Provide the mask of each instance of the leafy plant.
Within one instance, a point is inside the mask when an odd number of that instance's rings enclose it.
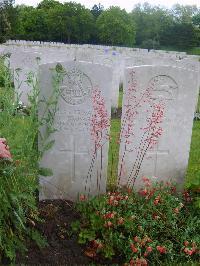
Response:
[[[146,265],[151,262],[157,265],[164,263],[168,265],[173,262],[193,262],[197,261],[200,253],[200,216],[193,207],[190,193],[186,191],[182,193],[176,191],[176,187],[172,184],[162,182],[153,184],[148,178],[143,178],[145,187],[136,192],[130,189],[124,189],[119,191],[111,192],[87,201],[85,197],[81,196],[77,208],[81,214],[79,233],[79,239],[80,243],[87,244],[86,254],[91,257],[95,257],[100,255],[110,259],[116,258],[126,265]],[[78,227],[76,223],[76,232]]]
[[[19,96],[13,87],[12,76],[8,66],[2,64],[0,74],[1,85],[0,116],[0,137],[6,138],[13,158],[13,162],[0,161],[0,250],[0,262],[3,263],[5,259],[14,260],[15,256],[17,250],[22,252],[26,250],[26,243],[28,239],[34,239],[40,248],[46,245],[46,241],[41,236],[35,227],[36,222],[40,221],[37,207],[38,181],[39,174],[44,173],[50,173],[50,170],[39,169],[39,161],[45,150],[51,148],[47,138],[53,130],[53,116],[48,119],[38,119],[39,87],[37,77],[32,73],[27,74],[27,82],[31,89],[31,93],[29,96],[29,104],[28,108],[23,106],[23,103],[19,109]],[[43,103],[46,107],[47,113],[52,107],[52,111],[56,109],[58,90],[56,86],[52,94],[50,99],[46,99],[47,101]],[[43,123],[47,124],[48,132],[46,133],[47,137],[43,136],[41,144],[41,150],[38,150],[37,142],[39,130]]]

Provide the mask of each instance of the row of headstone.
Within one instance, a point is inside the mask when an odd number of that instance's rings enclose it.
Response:
[[[126,68],[125,75],[125,86],[121,127],[118,182],[122,186],[126,185],[140,187],[143,176],[159,178],[157,180],[174,181],[182,185],[188,162],[192,129],[193,117],[198,90],[198,81],[195,71],[161,65],[159,66],[142,66]],[[55,117],[55,127],[57,131],[51,138],[56,140],[53,149],[47,152],[42,161],[42,167],[53,168],[54,175],[47,178],[41,177],[41,199],[58,198],[63,197],[74,201],[79,194],[95,195],[106,192],[110,114],[111,103],[108,99],[112,89],[111,76],[111,68],[101,65],[84,62],[67,62],[62,65],[66,71],[60,86],[61,94],[58,103],[59,109]],[[51,84],[52,76],[50,69],[57,64],[41,65],[40,70],[41,94],[47,98],[53,89]]]
[[[31,92],[26,81],[26,74],[30,71],[39,73],[40,99],[47,99],[54,89],[55,84],[53,78],[56,72],[51,70],[59,66],[61,77],[59,87],[58,109],[55,115],[54,124],[56,131],[48,141],[55,140],[53,148],[45,153],[40,166],[53,169],[53,176],[40,178],[41,190],[40,199],[59,198],[66,198],[74,201],[79,194],[96,195],[106,191],[109,138],[111,106],[117,106],[119,83],[123,81],[124,87],[124,95],[122,112],[118,174],[118,184],[122,186],[127,185],[140,187],[142,176],[156,177],[160,180],[173,180],[182,185],[188,162],[194,112],[197,101],[199,84],[199,63],[198,58],[183,54],[155,52],[149,53],[145,51],[125,49],[125,52],[114,54],[104,50],[108,48],[100,49],[100,50],[84,46],[83,48],[77,47],[64,48],[46,47],[24,47],[13,45],[3,46],[4,53],[11,53],[10,60],[11,69],[18,70],[14,77],[16,87],[19,91],[24,102],[28,102],[27,95]],[[39,109],[40,119],[44,112],[44,105],[40,104]],[[41,135],[45,133],[45,124],[41,131]]]
[[[41,42],[30,42],[34,45],[29,47],[24,45],[24,43],[30,43],[26,41],[9,41],[8,44],[10,45],[3,47],[6,53],[11,53],[11,62],[15,61],[15,57],[16,55],[17,64],[19,68],[27,70],[25,61],[22,55],[22,59],[20,63],[18,54],[26,52],[28,57],[28,53],[35,54],[35,56],[40,57],[40,63],[48,63],[56,61],[76,60],[81,61],[85,61],[102,64],[108,65],[112,66],[114,70],[113,79],[112,108],[113,107],[117,108],[118,102],[119,85],[123,82],[124,76],[124,68],[129,66],[140,65],[171,65],[199,71],[199,63],[197,58],[191,56],[189,57],[182,53],[168,53],[157,51],[152,51],[148,53],[143,49],[138,49],[124,48],[125,53],[129,50],[129,56],[126,56],[121,53],[117,52],[117,49],[123,49],[118,47],[113,50],[102,46],[100,50],[94,49],[94,45],[89,47],[86,45],[81,46],[65,45],[65,47],[56,47],[38,46],[35,45]],[[22,44],[19,46],[11,45],[12,42]],[[27,59],[28,68],[30,68],[29,59]],[[27,100],[23,98],[25,104],[28,104]],[[14,62],[12,66],[12,68],[16,66]],[[21,90],[26,90],[26,85],[25,88]],[[33,66],[36,65],[34,61]]]

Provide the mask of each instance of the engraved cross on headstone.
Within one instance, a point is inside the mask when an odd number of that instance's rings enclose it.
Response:
[[[70,165],[71,169],[71,181],[74,182],[75,182],[77,177],[76,174],[77,171],[75,170],[79,169],[79,164],[82,162],[79,160],[77,160],[78,155],[81,155],[89,157],[89,150],[79,150],[78,139],[78,138],[73,137],[73,141],[72,139],[73,145],[72,144],[71,148],[61,148],[59,151],[69,155],[71,158],[72,165]]]
[[[157,176],[159,174],[158,171],[158,164],[159,166],[158,158],[161,156],[169,156],[169,150],[160,150],[158,146],[159,145],[157,145],[155,150],[149,151],[147,152],[147,156],[151,158],[153,156],[155,156],[154,165],[154,176]]]

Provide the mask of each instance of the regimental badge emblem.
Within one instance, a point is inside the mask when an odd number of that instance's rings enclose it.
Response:
[[[87,99],[91,97],[92,87],[92,83],[90,78],[84,73],[80,70],[76,68],[74,68],[68,72],[67,70],[65,77],[64,76],[62,84],[60,87],[61,96],[65,102],[71,105],[76,105],[84,103]]]

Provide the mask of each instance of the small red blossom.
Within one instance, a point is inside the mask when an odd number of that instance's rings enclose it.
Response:
[[[189,244],[189,242],[188,241],[184,241],[184,245],[186,248]]]
[[[104,227],[109,228],[113,226],[113,223],[110,221],[108,221],[104,223]]]
[[[93,90],[92,94],[93,110],[93,114],[91,118],[91,125],[90,130],[92,139],[94,143],[94,148],[93,152],[95,152],[103,146],[105,142],[109,140],[110,137],[109,134],[110,121],[105,102],[98,87],[97,87]]]
[[[179,212],[179,208],[178,207],[173,210],[175,214],[178,214]]]
[[[155,213],[153,213],[152,217],[155,221],[156,220],[160,219],[160,216]]]
[[[117,225],[121,225],[124,224],[124,218],[121,217],[119,218],[117,223],[119,224]]]
[[[127,193],[130,194],[134,191],[130,188],[127,188]]]
[[[147,188],[143,188],[145,189],[140,189],[139,193],[141,196],[145,196],[149,193],[148,192]]]
[[[130,246],[133,253],[137,253],[138,251],[138,250],[133,243],[130,245]]]
[[[147,252],[152,252],[152,250],[153,250],[151,246],[149,246],[146,248]]]
[[[183,193],[184,200],[187,202],[191,202],[192,199],[188,191],[185,190]]]
[[[136,243],[141,241],[140,240],[137,236],[136,236],[135,235],[134,240]]]
[[[79,198],[80,201],[85,201],[86,199],[86,195],[81,194]]]
[[[159,194],[155,199],[154,201],[154,205],[158,205],[161,201],[161,196]]]
[[[194,254],[192,253],[196,252],[188,248],[184,248],[184,252],[188,255],[190,255],[190,256]]]
[[[162,254],[166,254],[167,252],[167,251],[166,247],[162,246],[157,246],[156,249]]]
[[[142,181],[145,182],[143,183],[150,182],[150,179],[146,177],[142,177]]]
[[[108,213],[104,215],[103,216],[104,219],[113,219],[114,218],[116,213],[114,212],[110,213]]]

